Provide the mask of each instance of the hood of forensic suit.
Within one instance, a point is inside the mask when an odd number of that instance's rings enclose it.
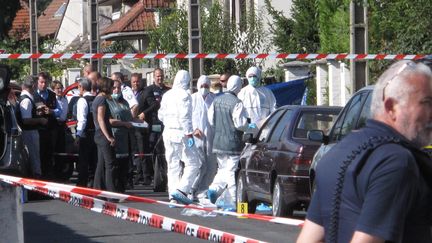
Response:
[[[200,88],[202,84],[206,84],[210,87],[211,86],[211,82],[209,78],[205,75],[201,75],[197,81],[197,86],[198,90]]]
[[[249,76],[249,74],[253,74],[257,77],[258,81],[261,80],[261,69],[257,67],[250,67],[246,72],[246,78],[250,77]]]
[[[185,70],[179,70],[176,75],[174,79],[173,86],[173,88],[178,88],[182,89],[187,90],[189,89],[190,83],[191,78],[189,72]]]
[[[227,82],[227,91],[230,91],[236,94],[238,94],[240,91],[242,87],[242,82],[241,78],[237,75],[231,75]]]

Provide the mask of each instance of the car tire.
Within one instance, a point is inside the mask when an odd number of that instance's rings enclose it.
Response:
[[[272,201],[272,212],[273,216],[284,217],[292,215],[293,211],[293,210],[292,206],[288,205],[284,198],[280,182],[277,179],[276,181],[273,188]]]
[[[158,154],[154,156],[154,182],[153,191],[156,192],[166,192],[167,190],[167,163],[163,154]]]
[[[244,172],[243,174],[241,170],[240,172],[237,181],[236,186],[237,188],[236,189],[237,197],[236,195],[237,201],[237,203],[247,203],[248,207],[248,213],[255,213],[257,204],[257,202],[253,200],[251,201],[249,201],[245,185],[246,182]]]

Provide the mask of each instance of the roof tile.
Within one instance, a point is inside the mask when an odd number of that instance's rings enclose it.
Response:
[[[149,9],[156,8],[164,8],[173,7],[175,2],[174,0],[141,0],[134,5],[133,5],[129,11],[108,27],[103,31],[102,35],[106,35],[111,33],[124,32],[129,32],[144,31],[154,29],[156,25],[154,15]]]
[[[19,40],[28,38],[29,34],[30,25],[29,20],[29,11],[27,3],[24,1],[20,1],[21,7],[17,12],[15,17],[12,23],[12,26],[8,33],[9,36],[14,37]]]
[[[59,8],[64,4],[68,4],[70,0],[52,0],[52,1],[39,17],[38,20],[38,32],[40,36],[49,36],[54,37],[55,34],[58,30],[60,26],[62,19],[64,15],[60,17],[55,17],[54,15]]]

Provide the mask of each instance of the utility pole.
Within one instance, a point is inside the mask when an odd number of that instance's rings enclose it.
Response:
[[[202,43],[200,23],[200,5],[199,0],[189,0],[188,19],[189,19],[188,23],[189,43],[189,53],[202,53]],[[190,87],[192,90],[193,84],[193,80],[197,80],[202,73],[203,65],[203,59],[195,59],[189,58],[189,71],[192,79]]]
[[[37,0],[30,0],[29,3],[30,13],[29,11],[30,23],[30,45],[31,53],[34,54],[38,53],[38,41],[37,20]],[[38,73],[38,59],[30,59],[31,73],[32,75],[36,76]]]
[[[88,0],[88,22],[90,26],[90,52],[94,54],[100,52],[100,46],[99,29],[98,20],[99,16],[98,5],[98,0]],[[94,69],[95,67],[97,71],[101,72],[102,66],[102,60],[98,59],[89,59],[92,65]]]
[[[368,54],[368,30],[367,7],[367,2],[358,0],[351,0],[350,5],[350,54]],[[366,60],[350,60],[351,77],[353,85],[353,91],[357,91],[363,87],[369,84],[369,73],[368,64]]]

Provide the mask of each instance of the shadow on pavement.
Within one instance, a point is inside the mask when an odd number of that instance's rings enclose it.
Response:
[[[30,212],[23,212],[24,230],[24,236],[25,242],[37,243],[56,242],[89,243],[101,243],[98,241],[94,241],[85,237],[87,236],[80,235],[68,228],[60,224],[55,223],[47,219],[47,217],[36,213]]]

